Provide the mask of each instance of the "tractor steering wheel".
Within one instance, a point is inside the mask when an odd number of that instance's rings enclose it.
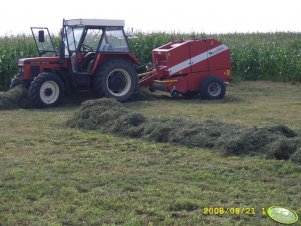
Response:
[[[82,66],[83,69],[87,69],[88,65],[91,61],[95,59],[95,52],[87,52],[89,53],[85,54],[83,59]]]
[[[83,43],[82,46],[84,52],[93,52],[94,51],[93,48],[88,45]]]

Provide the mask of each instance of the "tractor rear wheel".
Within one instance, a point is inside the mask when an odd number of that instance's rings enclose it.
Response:
[[[213,76],[212,77],[208,77],[203,80],[200,86],[200,95],[202,99],[207,99],[211,100],[216,99],[220,99],[224,97],[225,96],[226,88],[224,81],[217,77]]]
[[[63,82],[57,75],[53,73],[49,73],[45,72],[40,74],[33,80],[29,89],[29,92],[30,96],[33,106],[38,107],[36,108],[50,107],[54,106],[58,104],[62,98],[64,93],[64,86]]]
[[[137,88],[138,84],[138,78],[136,70],[133,67],[128,61],[121,59],[115,59],[117,60],[112,60],[104,64],[100,69],[96,75],[94,81],[94,90],[97,96],[102,97],[114,98],[117,100],[122,102],[128,100],[135,92]]]

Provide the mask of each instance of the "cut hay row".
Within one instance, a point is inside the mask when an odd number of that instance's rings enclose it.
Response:
[[[122,104],[110,99],[86,100],[67,122],[67,126],[74,128],[80,128],[90,130],[97,130],[104,133],[108,133],[135,138],[139,138],[150,141],[159,142],[164,142],[191,147],[211,148],[220,150],[223,154],[242,155],[262,155],[269,158],[288,160],[290,159],[295,162],[301,163],[301,139],[300,132],[292,130],[283,125],[276,125],[272,126],[248,128],[231,124],[227,124],[216,120],[209,120],[202,122],[196,122],[184,118],[164,119],[156,117],[148,118],[139,113],[131,111],[123,106]]]
[[[0,110],[6,110],[20,108],[27,108],[31,107],[31,104],[28,91],[27,89],[21,86],[17,86],[13,88],[6,92],[0,93]]]
[[[20,108],[31,108],[32,106],[29,94],[29,90],[25,88],[20,85],[13,88],[5,92],[0,92],[0,110],[10,110]],[[164,98],[163,96],[153,95],[151,92],[144,88],[142,88],[138,90],[138,91],[131,99],[132,101],[149,100],[154,100],[158,98]],[[84,97],[80,96],[76,96],[76,99],[74,99],[74,96],[69,98],[71,99],[70,100],[78,104],[82,102]]]

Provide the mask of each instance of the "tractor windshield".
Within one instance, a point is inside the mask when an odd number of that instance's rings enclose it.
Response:
[[[67,27],[66,31],[66,35],[67,39],[65,38],[64,40],[66,48],[68,48],[70,52],[71,51],[76,51],[78,45],[83,31],[84,29],[84,27]]]
[[[65,56],[71,56],[73,52],[79,51],[83,53],[92,52],[118,52],[129,53],[130,51],[127,40],[122,27],[111,27],[81,26],[65,26],[65,31],[63,36],[63,40],[65,44]]]
[[[81,50],[84,52],[94,52],[96,51],[103,33],[103,30],[99,28],[100,29],[96,29],[92,28],[94,29],[87,29],[85,32],[85,37],[81,46]]]
[[[106,27],[105,33],[100,46],[99,49],[100,52],[130,52],[126,38],[124,33],[122,29],[114,27],[108,27],[107,29]]]

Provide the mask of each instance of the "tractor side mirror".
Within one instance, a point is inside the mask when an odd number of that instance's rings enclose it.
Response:
[[[61,65],[64,64],[65,54],[65,52],[66,46],[64,41],[65,35],[63,27],[60,31],[61,37],[61,41],[59,47],[59,61]]]
[[[45,41],[45,37],[44,30],[39,30],[38,33],[38,39],[40,43],[46,42]]]

